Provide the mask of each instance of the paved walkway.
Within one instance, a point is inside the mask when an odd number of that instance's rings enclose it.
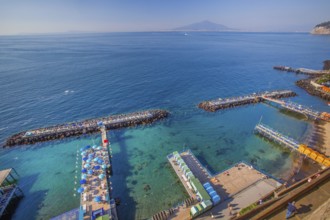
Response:
[[[317,220],[321,220],[322,218],[322,212],[318,211],[317,211],[319,207],[323,206],[327,201],[329,205],[330,191],[330,180],[329,180],[324,183],[307,194],[303,197],[295,200],[296,202],[296,206],[298,210],[298,213],[294,216],[289,219],[295,220],[308,219]],[[285,217],[286,209],[282,209],[282,210],[273,215],[269,218],[267,219],[274,220],[281,220],[285,219]],[[330,219],[330,216],[324,216],[323,220],[327,219]]]

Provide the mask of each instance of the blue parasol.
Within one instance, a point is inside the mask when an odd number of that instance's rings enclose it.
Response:
[[[85,146],[84,149],[86,149],[86,150],[92,147],[89,145]]]
[[[84,173],[81,177],[82,179],[86,179],[87,177],[86,173],[85,175]]]
[[[93,173],[93,170],[89,170],[88,173],[90,175],[94,174]]]
[[[107,167],[104,163],[102,166],[102,169],[106,169]]]
[[[90,168],[90,163],[89,165],[88,163],[84,165],[84,168]]]
[[[81,158],[85,161],[89,158],[87,157],[86,157]]]
[[[87,171],[87,169],[82,169],[81,171],[82,173],[86,173]]]
[[[82,187],[78,188],[77,192],[80,193],[81,193],[85,190],[83,189],[85,188]]]
[[[101,164],[105,161],[101,159],[100,159],[96,161],[100,164]]]
[[[95,162],[99,160],[99,158],[97,157],[95,158],[94,159]]]
[[[91,161],[91,159],[86,160],[87,163],[90,163]]]
[[[81,179],[80,182],[80,184],[86,184],[87,180],[86,182],[86,179]]]
[[[101,168],[98,164],[97,166],[94,166],[95,171],[96,170],[99,170]]]
[[[100,180],[101,179],[102,179],[106,176],[103,174],[101,174],[98,176]]]
[[[100,150],[103,148],[100,146],[95,149]]]
[[[88,153],[84,151],[83,151],[81,154],[81,156],[84,156]]]
[[[101,196],[96,196],[94,199],[95,202],[101,202]]]
[[[95,145],[93,145],[92,148],[95,149],[98,147]]]

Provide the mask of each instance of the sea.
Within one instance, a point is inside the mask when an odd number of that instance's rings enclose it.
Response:
[[[190,149],[210,172],[217,173],[243,160],[279,179],[284,178],[293,165],[292,153],[254,134],[254,128],[260,121],[283,133],[303,142],[310,134],[313,123],[298,115],[284,111],[273,105],[263,103],[238,107],[210,113],[197,108],[199,101],[236,96],[278,89],[291,89],[299,95],[289,99],[320,111],[330,111],[327,103],[319,98],[311,96],[294,84],[307,76],[273,70],[274,65],[322,69],[324,59],[329,59],[330,36],[311,35],[307,33],[250,33],[190,32],[186,34],[179,32],[144,32],[140,33],[104,33],[10,36],[0,36],[0,143],[4,143],[7,137],[21,131],[85,119],[150,109],[165,109],[171,112],[169,118],[150,125],[110,131],[108,133],[113,153],[113,175],[111,179],[114,197],[121,198],[118,214],[120,219],[147,219],[157,212],[176,206],[188,197],[167,160],[166,156],[174,151]],[[0,149],[0,169],[14,168],[20,176],[19,183],[25,196],[19,203],[11,218],[15,220],[28,219],[48,219],[80,206],[77,192],[81,169],[81,157],[77,152],[83,146],[100,143],[100,133],[75,138],[32,145]],[[145,190],[146,185],[150,185],[150,190]]]

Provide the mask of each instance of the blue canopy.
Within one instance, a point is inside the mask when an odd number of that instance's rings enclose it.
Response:
[[[81,154],[81,156],[84,156],[88,153],[84,151],[83,151]]]
[[[95,159],[94,157],[94,161],[98,161],[99,159],[97,156]]]
[[[100,150],[103,148],[100,146],[95,149]]]
[[[86,173],[87,172],[87,168],[86,170],[85,168],[81,170],[82,173]]]
[[[96,161],[98,162],[97,163],[101,164],[105,161],[104,160],[100,159]]]
[[[101,196],[96,196],[94,199],[95,202],[101,202],[102,198],[101,200]]]
[[[80,182],[80,184],[86,184],[87,180],[86,182],[86,179],[81,179]]]
[[[96,170],[99,170],[101,168],[98,164],[97,166],[94,166],[95,171]]]
[[[102,121],[98,121],[97,124],[98,126],[102,126],[103,124],[103,122]]]
[[[104,163],[102,166],[102,169],[106,169],[107,167]]]
[[[80,148],[80,151],[84,151],[84,148]]]
[[[88,163],[84,165],[84,168],[90,168],[90,163],[89,165]]]
[[[90,163],[91,161],[91,159],[86,160],[87,163]]]
[[[95,149],[98,147],[95,145],[93,145],[92,148]]]
[[[80,193],[81,193],[85,190],[83,189],[85,188],[82,187],[78,188],[77,192]]]
[[[85,161],[89,158],[87,157],[86,157],[81,158]]]
[[[93,173],[93,170],[89,170],[88,173],[90,175],[94,174]]]
[[[83,178],[81,179],[86,179],[87,177],[86,173],[85,175],[84,173],[81,177]]]

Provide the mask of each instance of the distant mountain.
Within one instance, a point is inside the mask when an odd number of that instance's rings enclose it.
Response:
[[[175,28],[172,30],[179,31],[231,31],[236,30],[220,24],[214,23],[206,20],[206,21],[199,22],[176,28]]]
[[[311,32],[313,34],[330,34],[330,21],[326,21],[328,22],[324,22],[319,24],[315,26]]]

